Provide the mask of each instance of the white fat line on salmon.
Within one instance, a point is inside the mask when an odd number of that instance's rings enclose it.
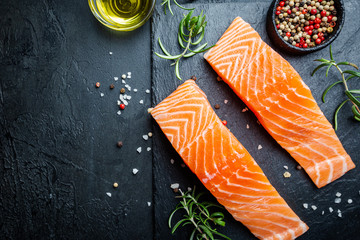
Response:
[[[274,189],[262,189],[254,188],[238,184],[232,183],[229,182],[229,179],[227,179],[227,182],[226,180],[228,186],[237,186],[239,188],[247,189],[252,190],[258,192],[275,192],[277,191],[273,188]],[[229,193],[226,191],[218,190],[225,193]],[[236,193],[235,195],[237,195]]]
[[[156,111],[160,113],[165,113],[169,114],[170,111],[169,110],[173,111],[177,109],[183,109],[184,105],[183,107],[182,101],[185,99],[187,102],[189,98],[184,98],[182,99],[177,99],[173,101],[175,102],[169,103],[165,103],[168,105],[158,105]],[[204,101],[202,98],[198,98],[194,97],[190,99],[192,100],[190,101],[196,101],[200,102],[200,103]],[[192,106],[193,104],[186,103],[186,106]],[[195,104],[196,106],[200,104]]]

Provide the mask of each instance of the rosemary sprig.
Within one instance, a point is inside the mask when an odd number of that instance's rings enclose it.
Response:
[[[158,39],[159,45],[164,54],[160,54],[155,52],[156,55],[164,59],[173,60],[175,61],[171,65],[171,66],[175,65],[175,73],[178,79],[182,81],[180,74],[179,67],[179,63],[181,58],[187,58],[193,56],[198,53],[204,52],[216,45],[214,45],[205,49],[207,42],[201,45],[194,50],[190,49],[191,45],[195,46],[199,44],[204,39],[205,29],[207,22],[205,21],[206,15],[204,15],[202,10],[200,15],[192,17],[193,11],[192,9],[187,15],[184,15],[184,18],[180,21],[178,31],[178,42],[180,46],[184,49],[181,54],[175,55],[171,55],[166,49],[163,45],[160,39]]]
[[[163,0],[163,3],[162,1],[161,6],[164,6],[164,12],[166,15],[166,8],[168,8],[171,14],[174,15],[171,7],[171,0]],[[184,10],[194,10],[194,8],[186,8],[182,6],[175,0],[172,1],[180,8]]]
[[[222,212],[218,212],[210,213],[209,208],[214,207],[218,207],[222,208],[221,206],[208,202],[200,202],[199,199],[204,193],[195,194],[195,186],[193,191],[183,192],[179,189],[180,195],[176,197],[182,199],[175,209],[171,214],[168,221],[169,228],[173,229],[172,230],[172,234],[181,226],[189,225],[193,225],[194,228],[190,236],[190,240],[197,239],[214,240],[214,235],[220,236],[225,239],[232,240],[223,234],[219,233],[212,225],[216,225],[225,226],[224,218],[224,214]],[[181,219],[172,226],[171,222],[174,214],[180,210],[184,210],[185,212],[182,219]]]
[[[325,99],[326,95],[329,91],[333,87],[338,84],[343,83],[345,88],[345,95],[349,98],[342,102],[337,108],[334,115],[334,127],[337,131],[338,123],[338,114],[340,110],[346,103],[350,101],[352,105],[351,109],[354,116],[354,119],[360,122],[360,100],[359,102],[360,96],[355,95],[360,93],[360,89],[350,90],[347,83],[350,79],[357,77],[360,78],[360,72],[351,70],[347,70],[343,71],[340,67],[342,65],[349,66],[359,70],[358,66],[356,64],[344,61],[345,62],[340,62],[336,63],[333,57],[332,49],[330,44],[330,61],[323,58],[314,60],[322,63],[315,68],[311,75],[313,76],[315,72],[323,67],[327,67],[326,73],[326,77],[328,76],[328,72],[333,65],[339,72],[341,74],[342,80],[334,83],[327,87],[323,93],[322,100],[325,104]]]

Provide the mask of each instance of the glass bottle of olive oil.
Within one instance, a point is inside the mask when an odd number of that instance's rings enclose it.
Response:
[[[141,26],[148,20],[151,15],[155,2],[155,0],[89,0],[89,5],[93,13],[98,20],[105,25],[113,29],[123,31],[130,31]]]

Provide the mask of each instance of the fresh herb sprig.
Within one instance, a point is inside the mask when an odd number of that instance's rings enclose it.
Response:
[[[218,212],[210,213],[209,208],[213,207],[217,207],[222,208],[221,206],[208,202],[200,202],[199,199],[204,193],[196,194],[194,187],[193,191],[183,192],[179,189],[181,196],[176,197],[182,199],[175,209],[171,214],[168,221],[169,228],[173,229],[172,230],[172,234],[181,226],[189,225],[193,225],[194,229],[191,234],[190,240],[197,239],[214,240],[214,235],[216,235],[226,239],[231,240],[230,238],[220,233],[214,228],[211,225],[225,226],[224,218],[224,214],[222,212]],[[175,213],[180,210],[184,210],[185,212],[182,219],[180,219],[172,228],[172,219]]]
[[[326,73],[326,77],[328,76],[328,72],[333,65],[339,72],[341,74],[342,80],[334,83],[327,87],[323,93],[322,100],[325,104],[325,99],[326,95],[329,91],[333,87],[338,84],[343,83],[345,88],[345,93],[348,99],[343,101],[337,108],[334,115],[334,127],[337,131],[338,123],[338,114],[340,110],[346,103],[350,101],[352,105],[351,109],[354,116],[354,119],[360,122],[360,96],[356,95],[360,93],[360,89],[356,89],[350,90],[348,86],[347,81],[351,79],[356,77],[360,78],[360,72],[351,70],[342,70],[339,66],[344,65],[349,66],[359,70],[358,66],[353,63],[347,62],[345,61],[336,63],[333,57],[332,49],[330,44],[330,61],[323,58],[314,60],[322,63],[315,68],[311,75],[313,76],[315,72],[323,67],[327,67]]]
[[[171,0],[163,0],[163,3],[162,1],[161,6],[164,6],[164,12],[166,15],[166,8],[168,8],[171,14],[174,15],[174,14],[171,7]],[[182,6],[175,0],[172,1],[180,8],[184,10],[194,10],[194,8],[186,8]]]
[[[198,53],[204,52],[216,45],[214,45],[205,49],[208,43],[205,43],[193,50],[191,49],[191,45],[195,46],[199,44],[203,40],[205,33],[205,28],[207,23],[205,20],[207,15],[203,15],[203,10],[200,15],[192,17],[193,11],[192,9],[187,15],[184,15],[184,18],[180,21],[178,31],[178,42],[180,46],[184,49],[183,52],[177,55],[171,55],[166,49],[163,45],[160,39],[158,39],[159,45],[164,54],[160,54],[155,52],[156,55],[164,59],[173,60],[175,61],[171,65],[171,66],[175,65],[175,73],[178,79],[182,81],[180,74],[179,67],[179,63],[181,58],[188,58],[193,56]],[[186,44],[183,43],[186,42]]]

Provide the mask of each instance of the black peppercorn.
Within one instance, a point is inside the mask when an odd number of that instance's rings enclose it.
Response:
[[[300,2],[300,5],[298,6],[302,7],[306,4],[304,2]]]
[[[293,13],[291,15],[290,13],[290,18],[295,18],[296,15]]]
[[[333,10],[332,13],[333,16],[336,16],[337,12],[336,10]]]
[[[323,37],[324,35],[324,38],[328,37],[328,33],[324,33]]]
[[[311,5],[311,1],[307,1],[306,3],[309,7]]]
[[[316,34],[314,35],[318,34],[318,30],[314,29],[313,32],[313,34]]]
[[[295,33],[293,32],[291,32],[291,36],[294,37],[295,35]]]
[[[195,81],[198,79],[194,76],[191,76],[191,79]]]

